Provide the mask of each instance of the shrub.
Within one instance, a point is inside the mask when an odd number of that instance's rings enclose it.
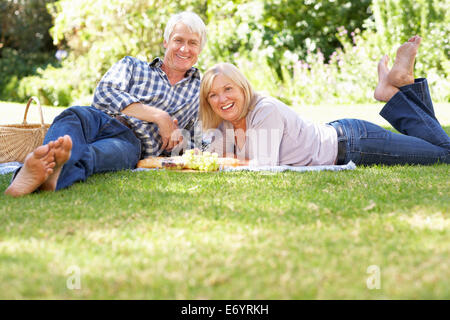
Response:
[[[448,77],[450,72],[449,60],[450,56],[450,43],[448,37],[450,33],[450,18],[448,9],[450,4],[448,0],[418,0],[414,1],[398,0],[373,0],[372,9],[374,13],[372,18],[366,23],[375,44],[385,49],[392,49],[399,43],[406,41],[412,35],[421,35],[425,40],[421,46],[421,54],[416,66],[417,71],[423,73],[427,72],[431,70],[440,74]]]
[[[38,68],[46,68],[47,65],[56,65],[57,61],[53,56],[53,52],[54,48],[48,30],[52,24],[52,18],[46,9],[46,4],[55,0],[5,0],[0,2],[0,100],[21,101],[27,98],[20,95],[18,89],[21,79],[27,76],[36,74]]]
[[[48,32],[52,24],[52,16],[47,12],[46,5],[55,0],[1,0],[0,5],[0,48],[10,48],[24,52],[45,52],[53,50],[52,40]]]
[[[97,83],[108,69],[116,62],[128,54],[147,61],[163,53],[163,28],[168,18],[174,13],[184,9],[192,8],[198,1],[183,0],[178,2],[170,2],[159,0],[140,0],[130,1],[112,0],[106,2],[102,0],[61,0],[49,5],[49,9],[54,17],[54,27],[50,30],[56,44],[66,44],[71,54],[63,61],[60,68],[49,67],[44,70],[39,70],[38,75],[22,80],[20,84],[20,94],[24,96],[35,94],[39,96],[42,100],[54,105],[62,105],[75,104],[90,105],[93,92]]]
[[[167,19],[174,13],[185,9],[197,12],[204,18],[208,28],[208,43],[200,57],[198,65],[201,71],[219,61],[228,61],[237,64],[258,89],[271,94],[288,103],[300,104],[341,103],[362,103],[373,101],[372,92],[376,83],[376,66],[383,53],[389,53],[393,58],[396,46],[414,34],[421,34],[424,39],[416,64],[417,75],[428,77],[434,101],[449,101],[449,44],[448,1],[422,0],[411,2],[404,0],[374,0],[368,12],[369,0],[354,2],[339,0],[307,0],[303,1],[271,0],[263,2],[255,0],[219,0],[215,1],[181,0],[177,2],[157,0],[138,0],[132,1],[112,0],[107,2],[100,0],[60,0],[48,6],[55,20],[51,33],[56,44],[67,46],[70,54],[61,64],[62,68],[49,67],[40,69],[37,76],[24,79],[11,78],[7,88],[15,87],[20,80],[18,95],[22,98],[36,93],[53,105],[77,104],[90,104],[93,91],[101,77],[114,63],[126,55],[131,55],[148,61],[163,54],[162,33]],[[372,12],[372,16],[363,23],[364,19]],[[339,31],[337,25],[343,26]]]
[[[305,59],[299,60],[296,53],[287,51],[280,61],[282,67],[283,79],[279,79],[264,57],[266,53],[259,51],[253,51],[250,56],[238,60],[238,65],[258,91],[262,91],[279,99],[290,105],[339,104],[360,104],[374,101],[373,94],[377,81],[377,63],[386,52],[393,58],[395,54],[395,50],[398,45],[385,51],[378,43],[376,35],[370,31],[361,32],[357,30],[351,33],[351,41],[347,36],[347,31],[342,26],[336,36],[341,40],[343,48],[339,48],[327,58],[320,50],[308,51]],[[430,68],[425,75],[420,70],[416,70],[416,77],[426,76],[429,83],[432,97],[434,101],[448,102],[450,98],[450,81],[434,68]],[[423,55],[418,54],[416,65],[423,65],[422,59]],[[427,47],[427,38],[422,43]],[[423,47],[418,52],[424,52]]]
[[[282,76],[278,82],[273,75],[266,78],[260,74],[263,69],[266,73],[269,66],[260,55],[264,55],[264,51],[258,52],[254,50],[251,59],[258,62],[258,68],[246,70],[248,76],[261,88],[267,88],[269,93],[288,103],[297,105],[306,104],[349,104],[373,102],[373,91],[377,83],[376,71],[377,64],[382,55],[388,53],[393,63],[396,48],[414,34],[423,35],[423,40],[416,60],[415,73],[416,77],[427,77],[433,101],[450,102],[450,64],[449,60],[450,46],[447,35],[450,31],[446,1],[433,1],[375,0],[371,8],[375,14],[364,25],[367,29],[361,32],[358,28],[350,33],[343,27],[337,29],[336,36],[341,45],[330,56],[326,56],[318,47],[307,51],[305,57],[301,49],[285,51],[279,59]],[[250,73],[254,73],[258,76],[254,77]]]
[[[39,52],[24,53],[14,49],[8,48],[3,48],[2,53],[2,57],[0,60],[0,73],[2,76],[0,79],[0,99],[7,101],[24,101],[32,93],[28,93],[25,95],[21,95],[18,90],[21,78],[31,75],[36,74],[40,68],[45,68],[49,65],[57,65],[57,60],[53,57],[51,53]]]

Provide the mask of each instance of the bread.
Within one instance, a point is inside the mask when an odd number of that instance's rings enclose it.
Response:
[[[239,160],[234,158],[218,158],[218,163],[220,166],[227,167],[231,167],[229,166],[235,167],[239,166]]]
[[[162,168],[162,164],[161,163],[162,159],[165,159],[162,157],[150,157],[140,160],[137,164],[137,168]]]
[[[155,168],[176,169],[184,169],[182,168],[192,169],[188,165],[184,163],[184,159],[179,156],[175,157],[150,157],[140,160],[137,164],[137,168]],[[234,158],[217,158],[217,164],[221,167],[236,167],[240,165],[239,160]]]

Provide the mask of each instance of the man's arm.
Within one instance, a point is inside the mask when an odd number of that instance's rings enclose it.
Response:
[[[139,101],[140,100],[128,93],[129,87],[133,80],[132,76],[135,70],[134,60],[130,57],[125,57],[113,65],[104,75],[98,84],[94,93],[92,106],[104,111],[108,110],[114,113],[118,113],[131,104]]]
[[[102,110],[108,110],[114,112],[121,112],[132,117],[157,124],[162,141],[162,150],[171,150],[182,139],[181,135],[176,133],[177,125],[176,120],[172,119],[168,113],[160,109],[142,104],[137,98],[127,92],[130,84],[133,80],[133,74],[135,71],[135,63],[132,57],[125,57],[111,67],[98,84],[94,94],[93,106]],[[173,139],[170,139],[173,133]]]
[[[162,141],[162,149],[170,151],[175,146],[183,140],[183,137],[178,129],[178,122],[176,119],[172,119],[170,115],[166,111],[137,102],[131,104],[126,107],[122,111],[125,115],[149,122],[152,122],[157,124]]]

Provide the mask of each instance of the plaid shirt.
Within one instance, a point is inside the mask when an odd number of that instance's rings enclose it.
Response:
[[[163,154],[161,138],[156,124],[125,115],[121,111],[131,104],[137,102],[164,110],[173,118],[178,119],[178,127],[190,132],[191,141],[187,143],[191,149],[194,141],[194,128],[197,123],[199,103],[200,75],[198,69],[192,68],[187,71],[185,78],[172,86],[169,82],[167,76],[161,68],[162,60],[156,57],[150,64],[135,58],[127,56],[110,68],[100,81],[95,91],[92,106],[97,108],[112,116],[119,115],[125,118],[132,128],[136,135],[142,142],[142,157],[157,156]]]

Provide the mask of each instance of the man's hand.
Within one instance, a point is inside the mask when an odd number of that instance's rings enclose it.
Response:
[[[178,123],[177,119],[172,119],[168,113],[163,110],[158,117],[156,123],[159,129],[159,133],[161,137],[162,143],[161,149],[164,150],[171,151],[177,144],[182,142],[183,138],[181,131],[178,127]]]
[[[159,129],[159,133],[161,137],[162,143],[162,150],[166,150],[170,151],[179,143],[183,141],[183,137],[180,130],[178,128],[178,122],[176,119],[172,119],[170,115],[166,112],[160,109],[142,104],[137,102],[129,105],[121,112],[127,115],[143,120],[150,122],[156,123]]]

